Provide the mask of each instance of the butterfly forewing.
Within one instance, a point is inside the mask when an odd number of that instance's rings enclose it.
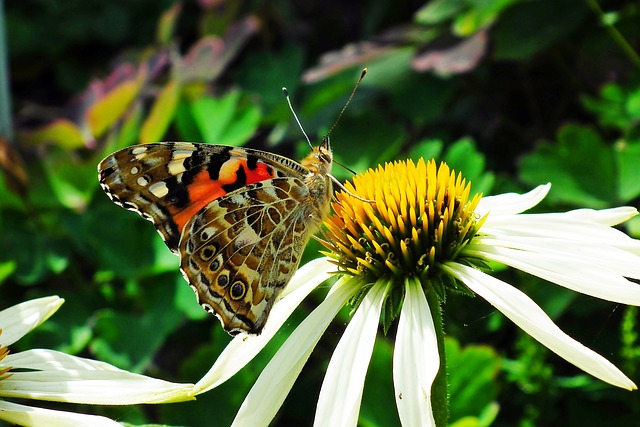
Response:
[[[302,176],[308,171],[297,163],[289,159],[262,151],[214,145],[179,142],[168,142],[133,146],[119,151],[105,158],[98,167],[100,184],[111,199],[120,206],[136,212],[153,223],[171,251],[177,253],[181,233],[187,222],[210,202],[248,184],[280,176]]]

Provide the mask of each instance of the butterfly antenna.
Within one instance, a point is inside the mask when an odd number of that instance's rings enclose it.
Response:
[[[354,175],[358,174],[353,170],[347,166],[339,162],[334,159],[333,162],[334,163],[343,168]]]
[[[364,68],[349,97],[338,116],[333,125],[325,137],[326,139],[330,135],[340,120],[355,94],[361,82],[367,73],[369,69]]]
[[[281,87],[291,112],[298,125],[309,145],[313,150],[313,146],[300,121],[297,116],[293,108],[290,100],[289,93],[286,87]]]

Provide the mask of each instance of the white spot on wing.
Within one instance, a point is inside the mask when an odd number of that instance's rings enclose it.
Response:
[[[168,165],[168,169],[170,174],[174,176],[182,173],[186,171],[186,169],[184,166],[184,158],[177,159],[176,160],[175,155],[172,160]]]
[[[137,182],[137,184],[143,187],[147,186],[149,183],[149,182],[146,178],[142,177],[139,177],[136,182]]]
[[[139,168],[136,166],[135,166],[131,168],[130,173],[133,175],[137,174],[139,172]]]
[[[165,197],[168,194],[169,190],[165,182],[156,182],[149,187],[149,192],[155,196],[159,198]]]
[[[200,236],[203,241],[205,241],[209,240],[216,235],[217,229],[214,227],[207,227],[200,231]]]
[[[132,149],[131,154],[135,156],[142,154],[146,152],[148,148],[143,146],[139,146]]]
[[[190,150],[177,150],[172,153],[172,159],[174,160],[178,160],[187,158],[193,155],[193,153],[195,150],[195,146],[190,146],[194,149]]]
[[[250,228],[246,228],[234,239],[233,244],[235,250],[238,250],[246,246],[255,244],[261,239],[254,230]]]

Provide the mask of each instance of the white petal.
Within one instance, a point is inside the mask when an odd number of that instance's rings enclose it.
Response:
[[[314,426],[356,426],[360,407],[366,373],[372,353],[378,327],[381,309],[387,290],[387,283],[377,283],[368,291],[346,329],[335,350],[330,361],[321,389],[314,422]]]
[[[488,213],[492,215],[501,215],[518,214],[532,208],[541,202],[545,198],[551,187],[551,183],[537,187],[529,192],[524,194],[508,193],[492,196],[482,197],[475,211],[481,215]]]
[[[603,265],[605,254],[602,260],[576,257],[560,253],[541,253],[491,246],[478,246],[476,250],[464,251],[469,255],[475,255],[480,258],[497,261],[578,292],[614,302],[631,305],[640,305],[640,285],[626,279],[614,270],[616,264]],[[634,277],[638,277],[638,271],[631,271],[632,267],[637,269],[638,265],[616,266],[625,270]]]
[[[289,392],[313,349],[331,321],[348,300],[361,285],[360,279],[346,278],[339,281],[332,287],[333,291],[326,298],[295,330],[278,351],[262,372],[247,396],[233,422],[232,426],[249,426],[256,427],[269,425]]]
[[[8,355],[2,363],[13,367],[12,375],[1,382],[0,396],[26,398],[64,402],[95,404],[129,404],[174,402],[194,399],[191,392],[192,384],[177,384],[124,371],[106,363],[78,357],[52,350],[36,349]]]
[[[594,244],[588,241],[575,241],[553,237],[521,236],[502,236],[498,237],[488,236],[481,236],[473,239],[472,243],[466,247],[470,253],[481,251],[487,254],[495,252],[504,256],[513,256],[518,259],[527,260],[527,255],[533,253],[543,255],[554,259],[567,258],[610,270],[626,277],[640,278],[640,256],[620,248],[607,245],[603,242]],[[537,258],[532,256],[532,262]]]
[[[489,215],[480,230],[481,235],[487,235],[502,238],[509,238],[517,236],[551,238],[562,239],[573,242],[581,242],[587,245],[600,245],[614,247],[640,255],[640,240],[633,239],[621,231],[596,222],[583,221],[573,217],[571,212],[567,213],[528,214],[501,216],[493,216]]]
[[[567,212],[563,214],[576,220],[584,222],[590,222],[608,226],[614,226],[627,221],[638,214],[637,208],[626,206],[600,210],[586,209],[578,209]]]
[[[203,393],[223,383],[240,370],[256,356],[273,337],[301,302],[307,295],[330,276],[329,272],[335,268],[325,257],[310,262],[298,270],[283,292],[284,296],[274,305],[267,322],[261,334],[252,336],[243,334],[236,336],[227,346],[217,359],[214,365],[194,387],[194,394]]]
[[[440,360],[438,351],[436,333],[430,310],[423,290],[419,283],[406,283],[406,292],[399,320],[394,350],[393,365],[393,373],[395,397],[402,426],[435,426],[431,403],[431,387],[439,369]]]
[[[0,311],[0,328],[2,332],[0,335],[0,346],[8,346],[19,340],[23,336],[38,326],[51,316],[62,304],[64,300],[56,296],[50,296],[36,299],[24,302]]]
[[[484,298],[527,333],[561,357],[588,373],[606,382],[619,387],[631,390],[637,388],[634,383],[610,362],[598,354],[575,340],[559,329],[540,307],[535,304],[528,296],[506,283],[472,268],[456,263],[447,263],[443,268],[462,281],[473,291]]]
[[[69,427],[67,426],[82,427],[122,427],[122,425],[108,418],[100,416],[88,415],[38,408],[17,404],[0,400],[0,419],[15,424],[26,426]]]

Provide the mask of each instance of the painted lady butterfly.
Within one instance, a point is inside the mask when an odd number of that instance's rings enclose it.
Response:
[[[134,211],[153,223],[171,251],[180,257],[182,272],[203,308],[220,319],[226,331],[233,335],[242,332],[259,334],[277,297],[296,271],[305,245],[328,214],[333,191],[331,171],[333,160],[328,134],[318,147],[312,147],[312,152],[299,163],[285,157],[254,149],[182,142],[168,142],[131,146],[108,156],[98,166],[100,184],[112,201],[123,208]],[[365,68],[358,82],[365,76]]]
[[[325,138],[301,163],[264,151],[215,145],[173,142],[138,145],[121,150],[105,158],[98,167],[100,184],[112,201],[123,208],[134,211],[153,223],[171,251],[180,256],[182,273],[195,291],[198,301],[205,310],[219,317],[225,329],[232,335],[242,331],[254,334],[261,332],[274,301],[295,272],[306,244],[328,213],[332,190],[331,178],[332,154],[329,139]]]

